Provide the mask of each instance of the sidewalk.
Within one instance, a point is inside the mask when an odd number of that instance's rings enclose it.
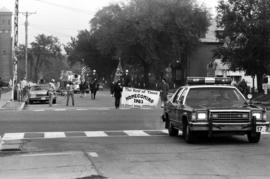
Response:
[[[0,101],[0,111],[1,109],[10,110],[22,110],[25,104],[24,102],[12,101],[11,100],[11,95],[12,91],[10,89],[10,91],[2,93]]]

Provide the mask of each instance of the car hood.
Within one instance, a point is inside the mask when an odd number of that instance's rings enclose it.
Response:
[[[213,107],[197,106],[192,108],[195,110],[226,110],[230,111],[231,110],[251,110],[262,109],[261,107],[252,105],[245,105],[247,106],[232,107]]]

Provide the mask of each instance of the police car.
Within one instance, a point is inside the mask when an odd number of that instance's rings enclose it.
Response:
[[[235,135],[247,135],[248,141],[251,143],[257,143],[260,141],[261,133],[267,131],[270,123],[267,121],[266,110],[251,104],[250,100],[252,96],[250,96],[248,101],[237,88],[231,85],[231,79],[218,77],[214,78],[206,77],[187,77],[187,85],[179,88],[176,91],[164,105],[164,111],[162,118],[170,136],[177,136],[180,129],[181,130],[185,141],[189,143],[193,142],[197,135],[205,133],[210,137],[216,134]]]

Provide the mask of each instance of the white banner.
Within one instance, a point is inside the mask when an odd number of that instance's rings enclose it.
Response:
[[[123,87],[121,102],[122,105],[129,105],[135,107],[147,107],[151,106],[153,107],[157,106],[159,101],[160,93],[159,91],[147,90],[143,89],[131,88],[127,87]]]

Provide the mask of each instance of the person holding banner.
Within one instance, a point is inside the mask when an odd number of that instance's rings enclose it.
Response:
[[[161,103],[161,107],[163,107],[165,102],[167,101],[167,97],[169,89],[169,87],[168,83],[167,83],[165,78],[162,78],[162,81],[160,87],[160,91]]]
[[[115,100],[115,108],[118,109],[120,105],[120,100],[122,95],[122,91],[123,89],[121,84],[120,81],[118,81],[114,84],[113,91],[113,92]]]

